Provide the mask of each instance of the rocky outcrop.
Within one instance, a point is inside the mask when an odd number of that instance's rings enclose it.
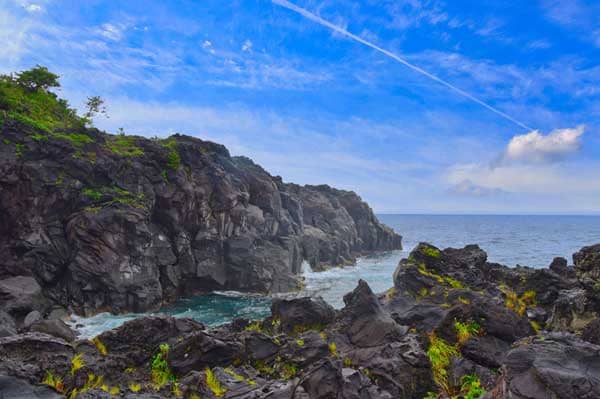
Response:
[[[315,269],[352,264],[357,255],[367,252],[401,248],[401,237],[378,221],[369,207],[355,193],[322,186],[301,186],[285,183],[245,157],[234,157],[221,145],[186,136],[176,135],[164,140],[127,136],[112,136],[93,129],[50,133],[7,117],[0,130],[0,304],[19,320],[33,309],[46,314],[52,304],[59,304],[73,312],[88,314],[100,311],[125,312],[151,310],[172,299],[217,290],[232,290],[262,292],[284,292],[298,288],[302,261],[307,261]]]
[[[42,382],[60,393],[79,398],[151,398],[155,397],[280,399],[481,398],[492,399],[595,398],[600,396],[600,348],[598,344],[599,318],[587,324],[579,336],[562,330],[580,331],[584,323],[580,315],[591,310],[585,305],[596,296],[584,280],[578,280],[562,262],[551,269],[509,268],[488,262],[485,252],[473,245],[458,249],[439,249],[423,242],[400,262],[394,276],[394,287],[377,296],[363,280],[344,298],[345,307],[337,311],[317,297],[274,301],[269,318],[260,321],[236,320],[230,324],[210,329],[192,320],[167,317],[147,317],[133,320],[90,341],[81,340],[70,343],[68,333],[61,337],[60,323],[47,324],[44,329],[36,327],[47,321],[37,321],[25,332],[0,339],[0,385],[4,377],[9,383],[7,393],[17,382],[37,390]]]

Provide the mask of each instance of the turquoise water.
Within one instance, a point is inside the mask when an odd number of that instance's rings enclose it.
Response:
[[[534,267],[546,267],[555,256],[563,256],[571,262],[571,255],[583,246],[600,243],[600,216],[510,216],[378,215],[380,220],[403,235],[404,249],[359,259],[356,266],[317,273],[311,272],[306,264],[304,272],[306,288],[300,295],[321,296],[335,307],[343,307],[343,295],[352,290],[360,279],[366,280],[375,292],[381,292],[392,286],[392,275],[398,262],[420,241],[427,241],[439,247],[459,247],[476,242],[487,252],[490,261],[513,266],[518,264]],[[190,317],[211,326],[227,322],[237,317],[244,317],[252,319],[263,318],[270,314],[271,298],[227,292],[214,294],[180,301],[173,306],[164,309],[160,312],[178,317]],[[72,321],[83,337],[91,337],[101,332],[118,326],[124,322],[142,315],[113,316],[106,313],[85,319],[77,318]]]

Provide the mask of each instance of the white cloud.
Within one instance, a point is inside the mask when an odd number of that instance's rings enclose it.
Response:
[[[117,26],[113,24],[109,23],[105,23],[98,29],[98,33],[102,36],[111,40],[115,41],[119,41],[123,39],[124,35],[124,26]]]
[[[242,51],[247,52],[252,50],[253,46],[253,45],[252,41],[248,40],[246,40],[242,45]]]
[[[585,130],[584,124],[577,127],[565,129],[557,129],[546,135],[541,134],[538,130],[532,131],[526,134],[514,136],[509,143],[505,152],[505,159],[510,160],[516,160],[530,162],[534,162],[551,161],[563,158],[578,151],[581,145],[581,138]]]

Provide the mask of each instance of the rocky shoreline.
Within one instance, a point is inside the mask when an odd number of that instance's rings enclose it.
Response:
[[[402,248],[401,236],[379,222],[368,205],[355,193],[324,186],[302,186],[283,182],[280,177],[271,175],[247,158],[231,156],[225,146],[178,134],[165,139],[109,134],[82,125],[76,129],[46,130],[24,117],[0,110],[0,303],[20,324],[29,312],[37,311],[46,316],[56,312],[90,315],[105,311],[116,313],[147,312],[180,298],[221,290],[264,293],[286,292],[301,289],[301,265],[305,260],[315,270],[350,265],[362,254]]]
[[[583,248],[573,256],[574,266],[567,266],[567,260],[558,257],[546,269],[512,268],[487,262],[487,254],[477,246],[441,250],[428,244],[420,244],[399,264],[393,278],[393,288],[376,295],[364,281],[344,297],[345,308],[337,311],[317,297],[274,301],[270,318],[259,321],[238,320],[210,330],[194,320],[152,316],[131,321],[91,340],[77,340],[65,324],[55,320],[36,321],[29,327],[0,338],[0,392],[7,398],[55,398],[64,396],[82,398],[153,398],[172,397],[197,398],[357,398],[506,398],[517,399],[572,398],[591,399],[600,397],[600,328],[599,309],[600,245]]]

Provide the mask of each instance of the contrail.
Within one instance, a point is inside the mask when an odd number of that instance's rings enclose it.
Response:
[[[517,120],[512,117],[463,90],[446,81],[411,63],[397,55],[374,44],[332,23],[327,21],[303,8],[299,7],[292,3],[286,0],[272,0],[273,3],[288,9],[301,15],[310,20],[328,28],[353,40],[369,47],[389,57],[411,69],[443,85],[461,95],[471,100],[493,112],[507,120],[527,130],[534,130],[524,123]]]

